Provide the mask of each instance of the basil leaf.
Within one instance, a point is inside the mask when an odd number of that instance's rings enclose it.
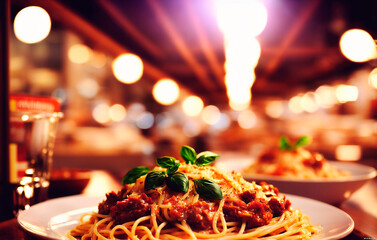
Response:
[[[128,184],[135,183],[138,178],[146,174],[150,171],[149,168],[143,166],[139,166],[132,169],[125,175],[124,176],[121,183],[122,183],[122,185]]]
[[[165,181],[166,176],[166,172],[154,171],[152,171],[148,173],[145,179],[144,188],[145,191],[147,191],[163,185]]]
[[[294,146],[296,148],[308,145],[310,142],[310,138],[307,136],[303,136],[299,138],[296,142]]]
[[[292,150],[292,145],[290,144],[288,139],[284,136],[282,136],[279,141],[279,148],[282,150]]]
[[[201,179],[199,180],[195,180],[194,182],[195,190],[199,195],[201,197],[205,199],[212,200],[220,200],[224,197],[223,196],[222,192],[218,184],[210,180],[206,179]]]
[[[175,173],[178,169],[180,165],[180,163],[176,162],[175,161],[175,165],[169,168],[168,167],[167,173],[169,176]]]
[[[197,157],[196,151],[191,147],[186,145],[184,145],[181,147],[180,154],[187,164],[192,163],[194,163]]]
[[[195,164],[198,166],[205,166],[210,164],[216,160],[216,159],[220,156],[214,153],[209,151],[206,151],[199,154],[199,158],[196,160]]]
[[[177,160],[173,157],[168,156],[164,156],[164,157],[157,158],[157,163],[160,167],[170,169],[168,168],[172,168],[176,167]]]
[[[189,182],[188,178],[186,174],[179,172],[177,172],[175,173],[169,177],[168,178],[166,182],[168,187],[172,190],[174,191],[181,192],[187,192],[189,187]]]

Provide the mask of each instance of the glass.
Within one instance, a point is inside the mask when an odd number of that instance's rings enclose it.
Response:
[[[23,111],[17,110],[13,111],[11,106],[10,119],[9,164],[9,178],[13,191],[13,209],[15,216],[19,210],[23,210],[28,208],[34,204],[46,200],[48,196],[48,191],[50,175],[52,164],[53,149],[56,136],[57,125],[59,120],[63,115],[61,112]]]

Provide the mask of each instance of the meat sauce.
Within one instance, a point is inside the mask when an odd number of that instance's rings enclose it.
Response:
[[[225,197],[223,209],[224,216],[227,221],[239,221],[246,222],[248,228],[256,227],[265,225],[269,223],[273,217],[281,216],[283,212],[289,209],[291,204],[290,201],[283,198],[280,199],[275,197],[278,193],[277,189],[269,185],[262,183],[265,192],[271,196],[269,199],[257,199],[255,191],[251,190],[245,191],[234,198],[229,197]],[[150,215],[153,202],[152,198],[143,193],[139,195],[131,194],[124,199],[112,191],[106,195],[106,200],[100,203],[98,207],[100,214],[110,214],[117,224],[138,219],[143,216]],[[172,222],[186,220],[188,224],[195,229],[204,230],[210,228],[217,209],[214,205],[208,202],[200,200],[194,203],[187,203],[178,197],[174,196],[164,201],[163,204],[172,204],[168,211]]]
[[[320,153],[315,153],[311,155],[311,157],[304,160],[303,163],[306,166],[311,167],[316,170],[321,169],[322,169],[323,166],[326,160]]]

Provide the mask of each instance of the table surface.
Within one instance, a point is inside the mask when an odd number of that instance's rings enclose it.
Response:
[[[372,239],[377,240],[377,178],[368,183],[355,193],[346,201],[339,206],[338,207],[349,214],[353,219],[355,223],[355,228],[353,232],[342,240],[361,239],[365,240],[368,239]],[[85,194],[93,195],[93,193],[100,194],[104,194],[112,190],[120,188],[119,181],[106,172],[102,171],[93,171],[89,182],[83,192]],[[23,232],[21,228],[17,225],[17,220],[14,218],[6,221],[0,222],[0,240],[34,240],[38,239]],[[99,191],[99,185],[101,188]]]

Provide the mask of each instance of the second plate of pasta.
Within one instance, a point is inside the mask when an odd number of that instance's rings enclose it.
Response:
[[[215,164],[217,168],[227,171],[236,171],[241,172],[243,176],[246,180],[259,182],[264,181],[277,187],[281,192],[303,196],[318,200],[332,204],[339,204],[347,199],[357,190],[372,179],[376,177],[376,170],[371,167],[356,163],[350,162],[328,161],[328,163],[340,170],[350,172],[350,176],[337,179],[297,179],[278,176],[273,176],[260,174],[246,173],[242,172],[242,170],[248,167],[254,161],[252,158],[244,157],[236,157],[228,156],[222,158]]]

